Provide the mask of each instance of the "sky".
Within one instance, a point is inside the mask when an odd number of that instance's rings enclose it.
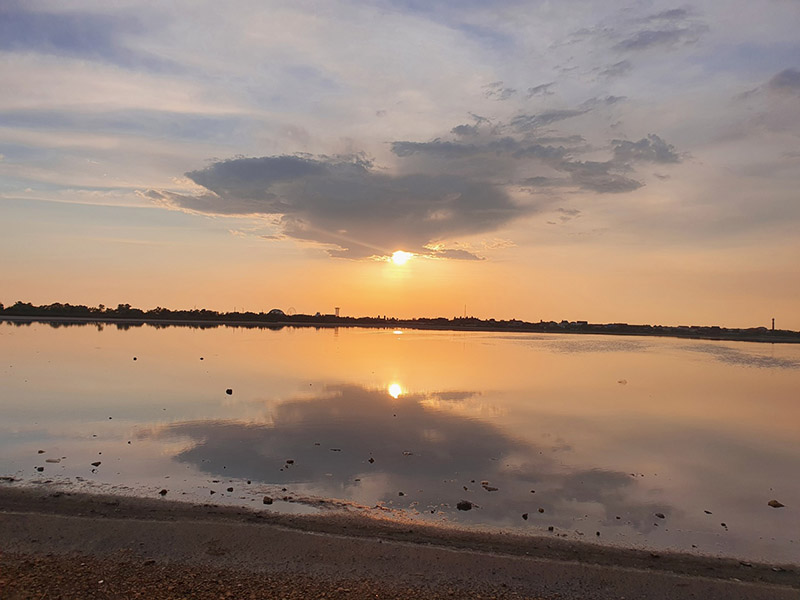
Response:
[[[259,311],[277,308],[358,316],[459,316],[676,325],[769,326],[800,330],[800,2],[796,0],[673,2],[649,1],[449,1],[201,2],[4,0],[0,13],[0,303],[24,302]],[[390,259],[400,249],[412,256],[401,266]]]

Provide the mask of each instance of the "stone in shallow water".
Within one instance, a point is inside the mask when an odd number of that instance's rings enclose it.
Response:
[[[778,501],[773,499],[768,502],[768,506],[772,507],[773,508],[781,508],[785,506],[785,505]]]
[[[473,503],[469,501],[465,500],[463,500],[458,502],[456,506],[458,510],[467,511],[471,510],[473,507]]]

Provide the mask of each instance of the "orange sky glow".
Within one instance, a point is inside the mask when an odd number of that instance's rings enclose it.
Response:
[[[99,304],[264,311],[276,308],[357,316],[512,318],[677,325],[768,326],[800,330],[800,155],[797,151],[800,132],[800,11],[791,3],[701,2],[679,7],[660,1],[632,7],[615,2],[530,7],[514,1],[478,5],[338,2],[311,10],[292,5],[255,3],[219,14],[217,5],[179,2],[166,6],[108,7],[44,0],[7,9],[0,37],[4,86],[0,94],[0,302]]]

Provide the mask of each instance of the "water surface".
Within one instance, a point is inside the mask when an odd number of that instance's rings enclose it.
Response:
[[[17,479],[9,485],[45,484],[65,489],[151,496],[166,488],[167,498],[248,506],[261,510],[296,512],[334,509],[473,528],[496,528],[625,546],[736,556],[744,559],[800,563],[800,400],[800,346],[627,337],[360,329],[279,329],[82,326],[2,323],[0,333],[0,475]],[[456,509],[463,500],[473,504],[469,512]],[[778,509],[767,506],[774,498],[787,506]]]

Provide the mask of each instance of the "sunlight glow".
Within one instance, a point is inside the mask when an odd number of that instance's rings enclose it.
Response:
[[[388,386],[388,392],[393,398],[397,399],[403,392],[402,387],[397,383],[393,383]]]
[[[404,265],[414,254],[400,250],[393,252],[391,258],[392,262],[397,265]]]

